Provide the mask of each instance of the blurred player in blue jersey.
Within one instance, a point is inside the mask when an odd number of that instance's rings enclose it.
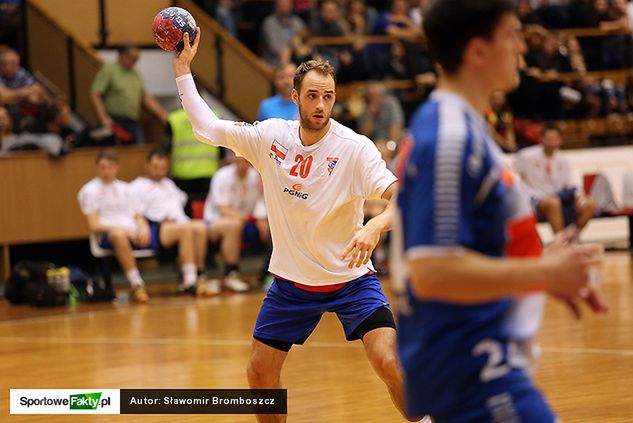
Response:
[[[425,14],[424,27],[430,52],[439,66],[439,87],[413,117],[399,167],[401,185],[398,196],[399,211],[394,236],[394,253],[403,262],[394,268],[399,301],[399,353],[404,368],[407,409],[409,416],[431,414],[436,423],[477,422],[555,422],[555,415],[528,375],[529,355],[526,348],[539,326],[544,293],[551,294],[577,310],[576,301],[584,301],[596,312],[607,308],[588,282],[591,269],[601,263],[596,246],[569,244],[561,239],[542,254],[528,200],[521,194],[520,182],[504,164],[502,155],[482,118],[492,91],[513,89],[518,81],[518,64],[526,49],[512,0],[434,0]]]

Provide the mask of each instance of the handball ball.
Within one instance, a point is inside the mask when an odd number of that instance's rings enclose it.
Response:
[[[152,27],[153,37],[158,46],[167,51],[176,51],[180,52],[184,48],[183,37],[185,32],[189,34],[190,42],[192,45],[196,35],[196,24],[194,18],[187,10],[177,7],[170,7],[162,10],[155,16]]]

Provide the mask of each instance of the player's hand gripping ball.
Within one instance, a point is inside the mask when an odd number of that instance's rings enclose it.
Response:
[[[182,51],[184,47],[183,39],[183,35],[186,31],[189,35],[190,42],[192,45],[196,37],[196,24],[194,18],[187,10],[177,7],[169,7],[161,11],[155,16],[152,27],[153,37],[158,46],[167,51],[176,52]]]

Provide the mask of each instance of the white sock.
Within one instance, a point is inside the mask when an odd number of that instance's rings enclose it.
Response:
[[[197,278],[197,266],[193,263],[187,263],[182,265],[183,283],[183,287],[187,288],[195,285]]]
[[[126,277],[132,286],[133,287],[143,286],[144,285],[144,281],[141,276],[139,271],[138,268],[134,268],[126,272]]]

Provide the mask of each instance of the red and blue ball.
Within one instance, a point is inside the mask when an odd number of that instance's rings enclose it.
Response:
[[[158,46],[167,51],[180,51],[184,48],[183,37],[184,33],[188,33],[192,45],[196,35],[196,23],[193,17],[187,10],[177,7],[170,7],[162,10],[155,16],[152,27],[153,37]]]

